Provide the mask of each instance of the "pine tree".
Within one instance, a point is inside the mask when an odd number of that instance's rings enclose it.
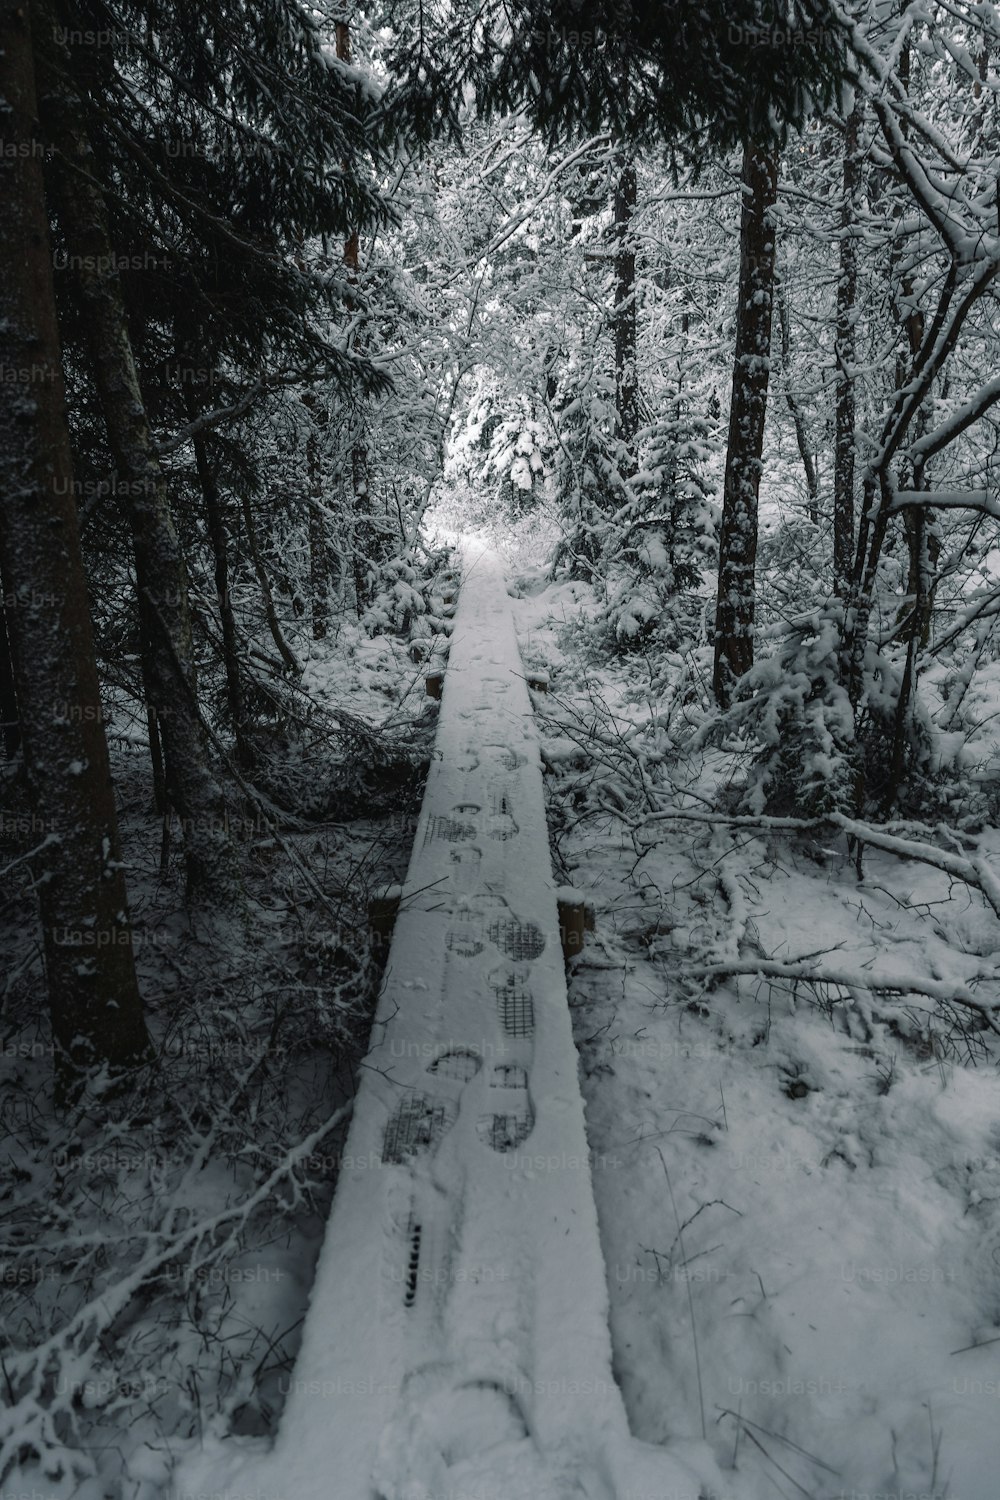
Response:
[[[71,1097],[91,1070],[122,1071],[147,1055],[148,1043],[136,979],[125,888],[78,529],[54,297],[52,256],[45,208],[29,8],[20,0],[2,0],[0,7],[0,112],[6,149],[0,153],[0,236],[8,254],[0,288],[0,361],[5,375],[0,421],[0,575],[10,607],[5,610],[25,762],[36,819],[50,830],[36,854],[46,976],[59,1091]]]
[[[144,670],[163,746],[166,797],[182,822],[189,899],[228,904],[239,898],[235,856],[228,834],[223,792],[213,770],[197,697],[186,570],[139,382],[103,196],[94,175],[94,164],[79,97],[71,88],[48,76],[43,120],[49,137],[62,158],[55,196],[68,257],[77,279],[92,375],[98,392],[133,543],[140,608]]]
[[[387,214],[372,176],[381,146],[361,77],[335,65],[314,19],[301,7],[276,0],[215,0],[193,29],[181,0],[119,6],[113,26],[104,25],[86,0],[44,0],[44,121],[57,150],[47,177],[69,274],[60,279],[60,315],[74,354],[98,391],[107,431],[107,466],[117,474],[135,548],[146,693],[152,716],[151,753],[163,742],[165,792],[184,826],[189,892],[218,900],[237,896],[222,790],[213,766],[195,685],[193,628],[187,593],[185,545],[177,531],[151,423],[192,443],[195,474],[214,560],[228,698],[239,761],[250,763],[232,615],[217,584],[228,572],[225,506],[220,501],[215,429],[286,383],[332,379],[334,385],[384,388],[387,382],[326,333],[331,310],[345,316],[347,273],[316,269],[301,253],[307,236],[348,233],[348,226],[383,223]]]
[[[457,136],[470,92],[484,114],[523,110],[550,141],[609,130],[616,141],[647,142],[693,138],[714,149],[729,149],[748,139],[766,139],[776,128],[798,127],[810,114],[832,102],[849,65],[844,33],[823,0],[795,0],[779,7],[770,0],[597,0],[582,8],[578,0],[460,0],[448,6],[414,8],[410,0],[397,0],[386,7],[400,40],[390,61],[396,80],[385,105],[419,137],[427,140],[444,131]],[[626,72],[630,87],[620,86]]]

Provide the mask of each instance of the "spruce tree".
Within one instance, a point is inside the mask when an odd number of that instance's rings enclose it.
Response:
[[[145,687],[151,714],[151,752],[163,741],[165,792],[184,827],[190,893],[215,901],[235,893],[223,795],[206,738],[196,686],[184,540],[156,451],[165,437],[176,446],[192,441],[195,474],[214,560],[228,693],[239,761],[248,768],[247,728],[227,590],[226,512],[218,480],[226,413],[243,415],[281,385],[332,382],[335,390],[387,384],[328,335],[331,320],[348,320],[348,271],[323,265],[302,252],[309,241],[384,222],[387,215],[374,178],[383,143],[361,75],[339,63],[311,14],[292,0],[222,0],[201,10],[197,27],[181,2],[109,5],[41,0],[42,117],[54,150],[46,176],[65,275],[59,279],[60,318],[71,360],[97,392],[106,430],[104,468],[115,475],[134,543]]]
[[[394,0],[386,8],[400,39],[391,60],[396,81],[386,104],[420,138],[429,139],[442,131],[457,135],[471,96],[484,114],[522,110],[551,141],[609,131],[614,139],[636,142],[696,140],[704,147],[722,151],[800,124],[816,109],[831,104],[848,69],[846,39],[824,0],[794,0],[782,6],[768,0],[592,0],[584,9],[579,0],[459,0],[441,8]]]
[[[0,117],[5,148],[0,154],[0,237],[6,249],[5,271],[0,281],[0,367],[4,375],[0,419],[0,577],[8,604],[5,615],[23,751],[39,838],[34,854],[57,1082],[61,1096],[72,1097],[92,1070],[121,1071],[147,1056],[148,1042],[135,974],[125,886],[79,536],[54,299],[52,258],[45,209],[29,7],[17,0],[0,3]]]

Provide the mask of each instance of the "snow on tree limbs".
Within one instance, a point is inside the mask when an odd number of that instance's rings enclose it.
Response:
[[[641,141],[689,137],[711,147],[727,149],[749,137],[764,138],[802,124],[814,111],[830,104],[849,69],[844,32],[823,0],[802,0],[781,9],[762,0],[666,0],[599,0],[583,9],[577,0],[517,0],[512,4],[421,5],[417,13],[409,0],[393,0],[387,11],[400,39],[389,61],[396,80],[385,96],[386,109],[404,118],[415,136],[427,140],[440,131],[456,136],[470,96],[484,115],[521,109],[551,141],[610,128],[617,137]],[[620,88],[621,68],[628,61],[630,89]]]

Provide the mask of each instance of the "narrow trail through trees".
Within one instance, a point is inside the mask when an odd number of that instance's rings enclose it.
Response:
[[[255,1494],[346,1500],[444,1500],[455,1497],[611,1500],[628,1492],[696,1499],[700,1481],[659,1450],[633,1441],[612,1372],[607,1299],[549,855],[537,737],[500,561],[471,543],[465,550],[462,588],[445,681],[436,746],[372,1036],[297,1361],[275,1449],[250,1461]],[[179,1482],[186,1491],[212,1486],[208,1451],[183,1466]],[[233,1484],[231,1444],[225,1472]]]

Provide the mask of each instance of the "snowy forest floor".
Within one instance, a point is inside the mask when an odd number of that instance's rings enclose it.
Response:
[[[661,822],[648,849],[628,826],[641,818],[641,777],[672,780],[678,807],[705,815],[735,763],[722,751],[659,763],[649,665],[640,655],[611,661],[595,647],[593,592],[583,584],[552,585],[531,568],[520,577],[516,621],[530,659],[545,659],[551,678],[543,729],[556,879],[586,891],[596,906],[596,933],[574,966],[570,989],[611,1304],[616,1369],[635,1436],[662,1444],[706,1435],[739,1500],[781,1496],[987,1500],[997,1494],[1000,1309],[1000,1149],[995,1054],[982,1030],[907,993],[909,977],[966,981],[997,958],[1000,929],[980,895],[928,868],[866,850],[861,880],[841,838],[761,834],[716,823]],[[842,983],[691,972],[756,959],[900,982],[895,1000]],[[987,856],[1000,855],[1000,836],[990,830],[978,840]]]
[[[84,1108],[56,1117],[51,1108],[51,1048],[40,1000],[41,972],[34,903],[27,879],[9,878],[0,915],[6,957],[0,1042],[0,1125],[4,1146],[0,1248],[0,1357],[8,1388],[0,1412],[0,1457],[15,1468],[0,1476],[0,1492],[53,1500],[161,1496],[177,1453],[210,1429],[247,1437],[274,1434],[293,1367],[381,972],[368,932],[368,899],[406,870],[436,718],[405,642],[348,624],[323,644],[296,641],[306,668],[299,686],[300,732],[271,746],[275,795],[307,817],[230,813],[242,850],[246,911],[240,919],[188,910],[176,829],[164,862],[160,822],[151,809],[148,745],[124,698],[111,705],[109,730],[129,884],[137,965],[158,1065],[139,1097],[111,1107],[111,1124]],[[10,815],[11,858],[28,851],[31,834]],[[383,764],[372,766],[366,724],[384,748]],[[18,809],[20,789],[8,784],[3,805]],[[27,1445],[47,1455],[40,1466]],[[13,1399],[26,1376],[31,1389]]]
[[[513,557],[510,578],[525,662],[548,667],[551,691],[539,704],[556,881],[585,890],[596,906],[596,929],[571,971],[570,994],[611,1305],[615,1366],[635,1436],[678,1449],[707,1437],[735,1500],[804,1495],[816,1500],[994,1500],[1000,1459],[1000,1142],[995,1040],[968,1015],[917,996],[906,980],[968,981],[1000,960],[1000,928],[978,893],[925,866],[867,850],[860,880],[842,839],[753,832],[715,821],[658,823],[648,848],[639,830],[646,777],[673,789],[674,807],[708,813],[740,766],[728,748],[684,756],[667,745],[643,656],[612,657],[597,639],[593,591],[583,583],[548,583],[540,566]],[[422,679],[401,641],[351,628],[313,652],[304,684],[317,700],[391,729],[412,754],[320,815],[312,828],[249,838],[246,926],[186,915],[176,854],[162,875],[141,736],[111,729],[142,981],[168,1084],[117,1126],[54,1118],[45,1106],[50,1057],[37,1023],[39,972],[31,891],[7,889],[1,917],[8,964],[0,1055],[5,1160],[0,1275],[7,1379],[35,1361],[37,1387],[2,1416],[4,1441],[36,1440],[50,1456],[46,1471],[28,1458],[4,1477],[4,1491],[47,1500],[157,1500],[175,1456],[208,1429],[239,1443],[273,1434],[280,1418],[336,1174],[341,1125],[312,1138],[350,1099],[377,983],[364,923],[368,895],[404,871],[420,796],[419,761],[434,731]],[[804,965],[812,980],[725,974],[756,961]],[[116,1301],[154,1243],[163,1252],[157,1272]],[[990,829],[977,840],[983,854],[1000,858],[1000,836]],[[303,757],[304,783],[329,769]],[[849,982],[877,974],[880,989]]]

